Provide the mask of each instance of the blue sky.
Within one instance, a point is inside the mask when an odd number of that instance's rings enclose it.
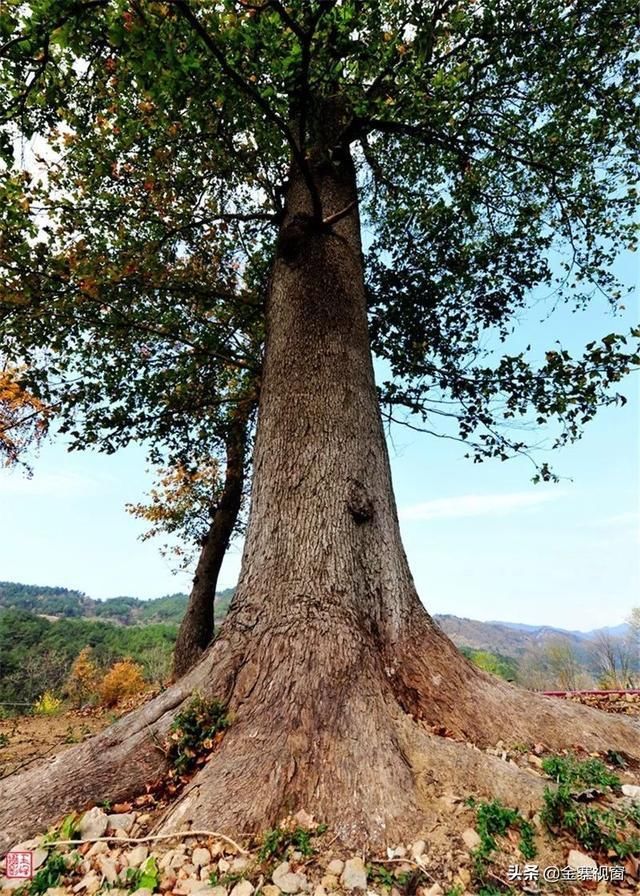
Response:
[[[419,594],[430,611],[484,619],[498,619],[584,630],[623,621],[640,601],[640,477],[639,386],[637,378],[628,380],[623,390],[630,400],[625,408],[605,409],[587,429],[584,439],[551,457],[558,472],[567,478],[557,485],[531,485],[532,468],[526,461],[492,462],[476,466],[464,458],[464,446],[395,427],[389,449],[404,542]],[[62,439],[45,445],[34,462],[35,476],[27,480],[20,472],[0,469],[0,579],[79,589],[98,599],[124,594],[151,597],[189,588],[189,574],[172,575],[170,562],[162,558],[155,543],[138,541],[144,527],[124,510],[125,503],[140,500],[151,482],[142,448],[134,446],[116,455],[67,453]],[[541,352],[559,338],[568,349],[582,345],[593,337],[624,328],[638,320],[637,294],[621,319],[612,319],[603,306],[594,305],[587,314],[573,315],[562,309],[543,324],[540,307],[523,320],[515,338],[538,345]],[[240,546],[234,547],[224,565],[221,587],[235,584],[240,562]],[[636,262],[625,264],[626,281],[638,280]]]

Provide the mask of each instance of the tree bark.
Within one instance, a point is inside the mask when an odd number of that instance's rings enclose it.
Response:
[[[217,752],[188,785],[162,821],[161,830],[214,827],[228,832],[259,830],[277,823],[288,811],[304,808],[326,823],[349,845],[382,845],[414,834],[434,793],[445,788],[504,798],[512,805],[530,808],[539,803],[544,782],[450,738],[436,735],[443,730],[482,748],[503,740],[506,744],[543,742],[551,748],[615,749],[640,760],[638,730],[627,721],[515,689],[479,671],[463,658],[429,616],[418,599],[401,542],[385,440],[378,407],[369,342],[354,167],[348,157],[337,165],[319,161],[313,171],[327,226],[312,219],[309,195],[300,175],[292,175],[268,300],[266,353],[260,397],[250,515],[239,584],[221,632],[196,668],[142,711],[48,765],[46,784],[38,781],[39,768],[6,780],[0,787],[0,842],[4,846],[66,810],[140,786],[162,766],[152,738],[162,738],[176,709],[194,687],[226,703],[233,720]]]
[[[186,611],[177,636],[173,657],[172,677],[174,681],[184,675],[196,664],[211,641],[214,633],[214,604],[218,576],[240,512],[245,481],[245,471],[249,420],[254,408],[254,399],[244,399],[231,412],[225,443],[226,464],[223,490],[201,550]]]

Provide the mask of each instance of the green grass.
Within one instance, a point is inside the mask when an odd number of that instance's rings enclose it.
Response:
[[[226,707],[217,701],[208,701],[200,696],[195,696],[184,710],[176,716],[169,732],[169,740],[168,759],[176,773],[181,776],[189,773],[194,769],[200,756],[213,748],[215,736],[229,727],[229,719],[226,713]]]

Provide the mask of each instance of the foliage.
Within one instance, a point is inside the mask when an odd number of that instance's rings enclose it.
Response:
[[[541,814],[542,821],[553,831],[562,830],[575,838],[581,846],[587,849],[610,854],[623,858],[631,854],[640,854],[640,818],[625,808],[601,806],[595,802],[600,794],[610,789],[619,790],[621,780],[599,760],[593,758],[582,761],[571,755],[549,757],[543,760],[543,770],[557,781],[557,789],[545,788],[544,807]]]
[[[212,515],[221,491],[220,464],[216,459],[196,467],[190,467],[181,462],[168,469],[160,471],[158,485],[151,489],[148,503],[128,504],[127,509],[133,516],[151,525],[141,538],[145,540],[162,535],[179,536],[178,543],[164,544],[162,551],[164,556],[171,555],[179,560],[180,568],[188,567],[193,560],[193,549],[202,543],[210,526]]]
[[[65,693],[78,707],[84,703],[98,691],[100,672],[93,659],[93,654],[91,646],[86,646],[80,652],[74,661],[65,683]]]
[[[535,857],[536,851],[533,826],[521,816],[518,810],[506,807],[497,799],[490,802],[478,802],[472,798],[467,802],[475,809],[476,817],[476,828],[481,841],[478,847],[472,852],[475,874],[480,884],[486,884],[486,878],[487,866],[498,847],[496,837],[506,835],[510,828],[516,827],[520,832],[519,849],[524,859],[529,861]]]
[[[383,865],[379,864],[371,865],[370,863],[367,867],[367,878],[373,882],[390,890],[393,888],[404,887],[408,882],[412,875],[411,871],[390,870]]]
[[[313,830],[297,826],[293,828],[280,827],[269,830],[265,833],[258,855],[259,861],[265,861],[272,858],[284,856],[289,849],[300,852],[305,858],[314,855],[314,850],[311,839],[324,833],[327,829],[326,825],[319,825]]]
[[[197,694],[184,709],[176,715],[169,731],[168,759],[177,775],[182,776],[192,771],[201,755],[213,749],[216,743],[230,724],[225,707],[216,700],[206,700]]]
[[[149,857],[140,868],[128,868],[126,874],[126,878],[130,889],[134,891],[140,889],[148,889],[152,892],[156,890],[158,886],[160,878],[160,874],[157,861],[154,857]]]
[[[473,460],[524,454],[538,439],[531,426],[548,426],[552,446],[579,438],[583,427],[603,405],[624,403],[618,384],[640,360],[634,343],[640,331],[599,333],[583,347],[521,345],[513,330],[532,301],[579,310],[601,299],[613,313],[623,307],[625,290],[612,273],[616,252],[636,244],[638,138],[634,123],[638,68],[636,9],[631,0],[608,0],[568,5],[562,0],[487,0],[481,6],[380,0],[364,8],[355,0],[296,0],[253,5],[198,0],[66,2],[5,3],[0,21],[4,41],[0,100],[4,167],[0,269],[3,346],[12,360],[31,359],[25,387],[40,400],[52,404],[77,448],[91,443],[111,452],[133,439],[146,440],[155,456],[173,462],[218,458],[227,421],[227,405],[254,397],[263,347],[265,292],[289,176],[294,170],[306,184],[313,226],[322,228],[323,211],[310,160],[338,167],[349,154],[357,166],[364,224],[372,235],[366,258],[372,344],[390,373],[379,389],[385,415],[467,443]],[[539,479],[553,475],[546,461],[536,468]]]
[[[518,674],[518,663],[514,658],[505,656],[486,650],[482,650],[465,647],[460,648],[461,652],[477,666],[487,672],[509,681],[516,681]]]
[[[140,694],[146,687],[142,672],[142,667],[130,659],[126,659],[115,663],[107,673],[98,687],[101,700],[107,706],[113,706],[126,698]]]
[[[37,715],[42,715],[46,716],[55,715],[59,713],[62,707],[62,700],[58,698],[50,691],[45,691],[45,693],[38,699],[34,705],[34,713]]]
[[[50,413],[45,404],[27,390],[21,383],[21,369],[6,363],[0,371],[0,456],[7,466],[16,464],[30,446],[37,445],[48,430]]]

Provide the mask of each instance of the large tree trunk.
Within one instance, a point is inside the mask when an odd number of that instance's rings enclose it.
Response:
[[[214,632],[214,602],[218,576],[240,512],[245,480],[245,470],[249,420],[254,408],[254,399],[244,399],[231,412],[225,443],[225,478],[222,492],[201,550],[186,611],[179,630],[174,649],[172,675],[175,681],[195,665],[212,639]]]
[[[162,756],[152,748],[153,736],[162,737],[179,702],[194,687],[227,703],[234,719],[215,757],[199,772],[164,818],[163,830],[199,827],[246,831],[274,824],[289,810],[303,808],[329,823],[350,844],[383,843],[413,832],[435,787],[499,796],[514,805],[530,806],[540,799],[541,780],[428,729],[445,729],[478,745],[542,741],[552,747],[612,748],[640,758],[638,731],[627,722],[512,688],[472,667],[431,620],[418,599],[401,543],[386,447],[378,409],[369,344],[354,170],[349,158],[338,166],[319,164],[314,173],[326,217],[338,216],[336,223],[320,228],[310,220],[310,196],[294,172],[269,297],[267,343],[255,451],[251,510],[239,585],[221,632],[196,668],[163,696],[87,744],[77,747],[50,763],[44,780],[38,769],[6,780],[0,790],[0,841],[3,845],[82,802],[121,795],[159,770]]]

